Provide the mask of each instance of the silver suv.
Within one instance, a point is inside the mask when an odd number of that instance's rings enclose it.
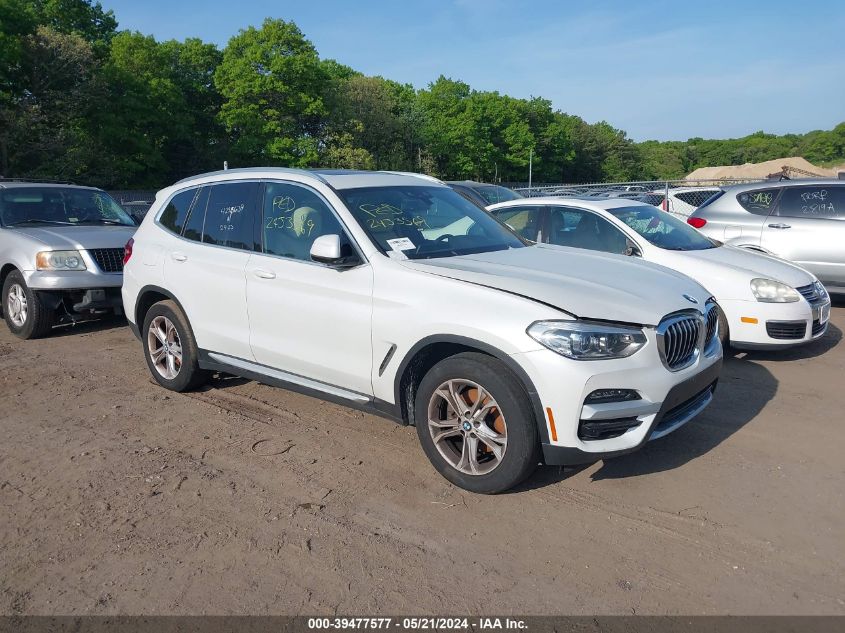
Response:
[[[795,262],[815,274],[831,294],[845,294],[845,181],[828,179],[824,180],[804,180],[746,184],[726,187],[691,214],[687,222],[706,235],[729,244],[749,248]]]
[[[66,185],[0,181],[0,285],[2,289],[2,313],[11,332],[25,340],[48,334],[55,323],[108,312],[122,313],[121,293],[124,246],[136,230],[135,221],[105,192],[95,188]]]

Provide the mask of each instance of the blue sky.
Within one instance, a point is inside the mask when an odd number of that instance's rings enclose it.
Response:
[[[776,133],[829,129],[845,119],[845,11],[840,0],[693,1],[542,1],[518,3],[512,0],[414,0],[408,1],[268,0],[100,0],[104,8],[114,10],[121,29],[137,30],[161,39],[196,37],[224,46],[231,36],[249,25],[259,26],[266,16],[295,21],[323,58],[333,58],[369,75],[379,75],[422,88],[440,75],[463,80],[478,90],[495,90],[518,97],[540,96],[551,100],[554,107],[593,122],[604,119],[636,139],[684,140],[690,137],[721,138],[741,136],[759,130]]]

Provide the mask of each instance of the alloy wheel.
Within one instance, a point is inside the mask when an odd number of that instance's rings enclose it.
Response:
[[[26,321],[28,313],[28,307],[25,290],[18,284],[14,284],[10,287],[7,299],[7,309],[10,319],[15,326],[22,327]]]
[[[166,316],[157,316],[150,323],[147,340],[148,352],[153,365],[158,373],[164,378],[170,380],[176,378],[182,366],[182,347],[180,337],[174,324]]]
[[[502,462],[507,446],[507,427],[503,413],[493,396],[479,384],[465,379],[451,379],[441,384],[432,394],[428,407],[428,428],[435,446],[442,457],[453,467],[464,474],[481,475],[490,473]]]

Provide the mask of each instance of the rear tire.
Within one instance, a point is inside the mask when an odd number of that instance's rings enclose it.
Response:
[[[45,336],[50,332],[55,321],[55,311],[46,307],[37,292],[28,287],[23,276],[18,270],[8,273],[3,285],[2,294],[3,316],[10,331],[19,338],[26,340]]]
[[[167,389],[178,392],[188,391],[196,388],[207,382],[210,374],[205,370],[200,369],[198,349],[187,318],[182,310],[174,301],[166,300],[155,304],[146,312],[141,333],[141,338],[145,359],[152,376],[159,384]]]
[[[513,488],[532,474],[540,461],[538,428],[531,404],[522,384],[502,362],[484,354],[468,352],[450,357],[436,364],[420,381],[414,402],[417,432],[424,451],[437,471],[455,485],[475,493],[494,494]]]

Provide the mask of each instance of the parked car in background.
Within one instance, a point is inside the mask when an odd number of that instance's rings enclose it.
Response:
[[[717,187],[676,187],[668,189],[668,198],[666,198],[666,192],[663,188],[655,190],[651,193],[661,197],[659,205],[663,210],[678,215],[686,217],[711,197],[722,190]]]
[[[800,180],[737,185],[724,188],[690,216],[687,222],[704,234],[725,243],[759,251],[795,262],[817,276],[831,294],[845,294],[845,181],[829,180]]]
[[[445,183],[454,190],[469,200],[477,204],[483,208],[488,205],[515,199],[520,199],[524,197],[522,194],[502,186],[493,184],[489,184],[472,181],[450,181]]]
[[[210,371],[222,371],[305,392],[415,425],[424,451],[436,469],[456,485],[475,492],[492,493],[508,489],[527,477],[541,460],[551,465],[590,462],[637,448],[682,426],[710,403],[721,365],[716,307],[707,291],[688,277],[644,261],[546,245],[532,245],[441,182],[414,174],[262,168],[216,172],[181,181],[162,191],[127,249],[123,296],[127,317],[140,342],[152,377],[165,388],[181,392],[202,385]]]
[[[153,203],[152,201],[130,201],[121,203],[122,208],[133,217],[137,224],[140,224],[144,217],[151,207]]]
[[[2,289],[2,313],[12,334],[24,339],[46,335],[57,321],[72,321],[79,317],[122,310],[121,291],[124,246],[136,230],[135,222],[105,191],[88,187],[4,181],[0,183],[0,285]]]
[[[823,336],[828,326],[831,299],[813,274],[794,264],[759,253],[725,245],[718,241],[702,235],[679,218],[647,204],[623,199],[563,199],[549,197],[492,205],[490,212],[517,230],[526,239],[564,246],[638,257],[676,270],[693,278],[712,292],[722,311],[720,325],[721,337],[737,348],[775,348],[806,343]]]

